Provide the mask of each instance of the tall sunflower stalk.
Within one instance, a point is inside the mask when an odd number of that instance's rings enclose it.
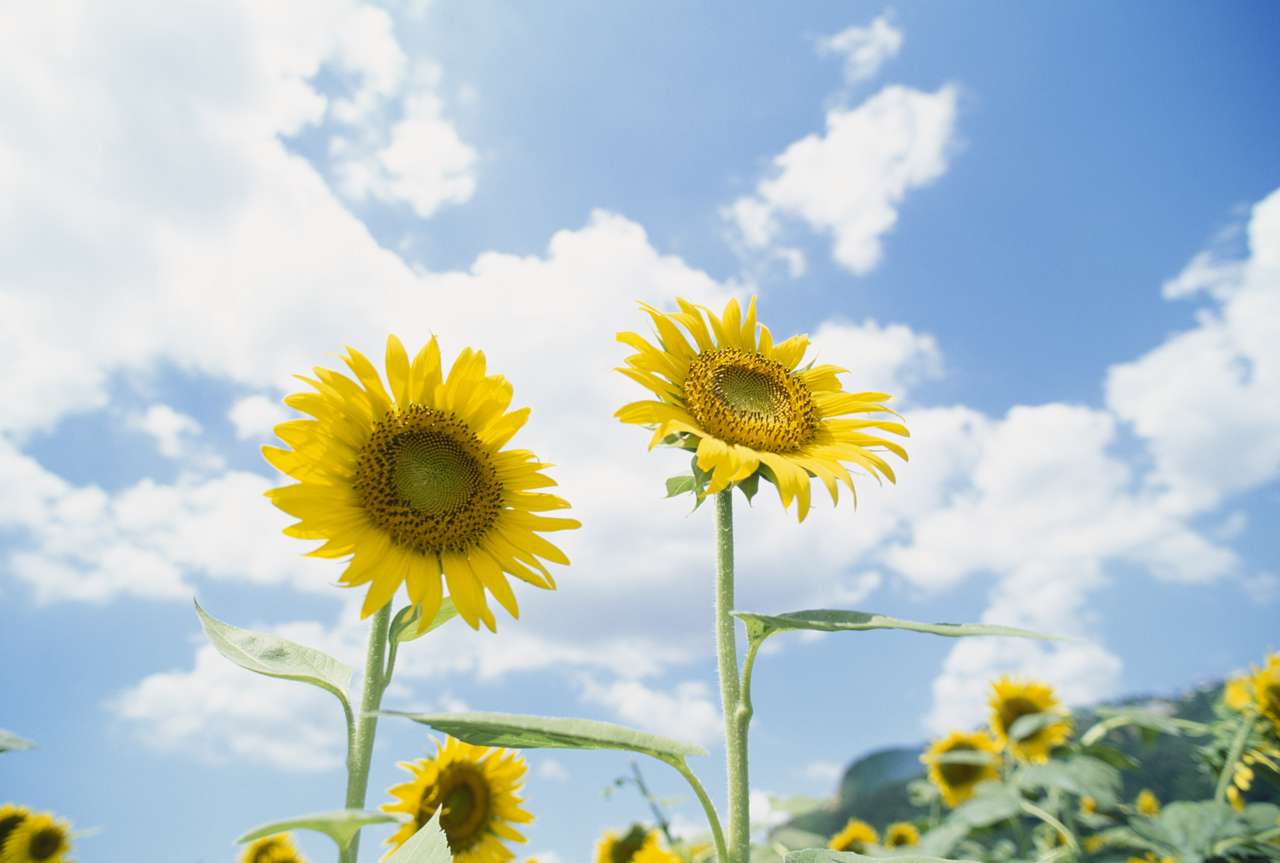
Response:
[[[832,365],[800,365],[809,345],[807,336],[796,336],[775,344],[769,328],[757,322],[754,296],[743,315],[737,300],[730,300],[721,315],[678,298],[679,312],[669,314],[643,304],[653,326],[654,342],[634,332],[619,333],[618,340],[638,350],[620,371],[650,390],[657,399],[630,403],[615,413],[620,420],[653,429],[650,448],[660,444],[692,451],[692,476],[672,488],[715,499],[716,562],[715,629],[726,746],[729,822],[726,863],[747,863],[749,856],[749,816],[748,729],[753,710],[750,698],[750,677],[755,654],[763,638],[751,638],[743,668],[739,669],[734,611],[733,487],[739,487],[750,501],[762,477],[776,486],[784,509],[795,499],[800,522],[810,510],[810,478],[820,478],[837,504],[840,481],[855,491],[845,462],[861,468],[874,477],[895,480],[893,470],[878,453],[887,450],[906,460],[906,452],[899,444],[865,433],[873,430],[908,436],[905,426],[892,420],[860,418],[866,414],[893,414],[881,403],[892,399],[887,393],[845,393],[837,376],[847,371]]]

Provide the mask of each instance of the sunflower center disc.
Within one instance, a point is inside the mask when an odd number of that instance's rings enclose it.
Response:
[[[38,831],[32,836],[29,845],[30,859],[34,861],[42,861],[51,858],[61,849],[63,842],[63,837],[60,831],[52,829],[46,829]]]
[[[432,814],[425,811],[429,802],[433,813],[437,807],[441,809],[440,824],[445,833],[451,849],[455,853],[469,849],[482,838],[490,813],[490,791],[486,778],[474,770],[461,765],[445,772],[441,777],[437,792],[424,801],[422,823]]]
[[[952,787],[962,787],[974,782],[982,772],[982,767],[978,765],[952,762],[945,762],[939,765],[939,772],[946,783]],[[948,752],[973,751],[978,750],[975,746],[965,743],[958,743],[949,749]]]
[[[999,712],[1006,736],[1010,729],[1017,720],[1023,716],[1040,713],[1040,707],[1030,700],[1022,697],[1010,697],[1001,704]],[[1038,730],[1028,737],[1034,739],[1039,732]]]
[[[476,464],[457,442],[444,435],[418,432],[408,432],[403,434],[395,467],[395,483],[400,494],[423,513],[432,514],[448,511],[464,504],[472,497],[481,478]]]
[[[700,426],[722,441],[770,452],[792,451],[809,440],[817,423],[810,390],[797,377],[790,375],[782,364],[756,353],[733,348],[699,354],[692,362],[684,386],[685,404]]]
[[[501,488],[487,452],[468,425],[450,413],[415,405],[404,411],[392,413],[376,425],[361,453],[355,487],[370,518],[398,541],[421,552],[460,551],[475,543],[492,525],[502,504]]]

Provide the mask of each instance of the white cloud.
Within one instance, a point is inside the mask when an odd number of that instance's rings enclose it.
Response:
[[[239,400],[234,404],[228,413],[228,418],[235,427],[237,438],[243,440],[253,438],[263,439],[271,436],[275,425],[286,421],[295,416],[278,400],[270,399],[261,395],[252,395]]]
[[[158,451],[167,458],[179,459],[188,451],[190,444],[189,438],[201,434],[203,430],[201,426],[194,418],[176,411],[166,404],[153,405],[143,414],[131,418],[129,425],[150,435],[156,440]]]
[[[843,378],[846,388],[855,391],[871,391],[884,392],[904,401],[913,385],[942,376],[942,356],[934,338],[928,334],[917,333],[902,324],[880,325],[869,319],[860,324],[829,320],[824,322],[813,337],[814,344],[822,346],[818,354],[824,362],[829,357],[839,357],[837,364],[849,370],[850,374]]]
[[[559,665],[590,676],[582,697],[661,734],[711,741],[721,730],[707,686],[691,680],[666,693],[638,682],[710,653],[703,625],[712,550],[707,508],[685,519],[685,502],[661,500],[662,478],[688,465],[680,454],[643,452],[644,434],[610,418],[617,406],[641,396],[627,380],[606,373],[623,355],[611,334],[645,327],[634,300],[667,305],[675,294],[714,306],[743,286],[720,282],[653,247],[639,224],[599,211],[581,228],[555,233],[543,255],[482,254],[467,271],[419,274],[375,242],[312,165],[287,151],[280,139],[327,119],[342,128],[339,158],[373,166],[364,191],[426,210],[470,195],[471,152],[444,122],[431,73],[413,73],[384,10],[347,0],[317,5],[288,0],[169,9],[127,1],[73,15],[60,2],[0,8],[0,75],[29,83],[8,92],[0,121],[0,328],[11,372],[0,381],[0,524],[7,532],[8,567],[39,599],[188,598],[205,577],[333,591],[334,565],[297,556],[309,546],[278,534],[287,519],[260,496],[271,480],[207,465],[168,484],[148,480],[114,493],[64,480],[21,451],[21,442],[72,414],[106,406],[112,375],[169,365],[262,392],[295,389],[292,379],[346,342],[376,355],[389,331],[416,347],[437,331],[450,358],[465,344],[482,348],[535,413],[517,443],[561,464],[552,471],[585,527],[557,539],[574,561],[554,595],[519,587],[522,623],[500,622],[498,636],[453,638],[436,651],[404,650],[400,680],[501,675]],[[1255,208],[1246,263],[1195,262],[1169,295],[1205,289],[1222,304],[1190,331],[1110,375],[1107,412],[1071,405],[1021,406],[998,418],[961,406],[908,410],[911,458],[894,489],[859,479],[860,511],[819,504],[803,526],[776,507],[770,490],[740,514],[740,606],[768,611],[861,602],[885,580],[940,592],[990,578],[988,620],[1072,634],[1093,634],[1093,598],[1115,560],[1140,564],[1165,580],[1207,582],[1236,570],[1235,555],[1188,524],[1231,494],[1274,478],[1278,469],[1277,196]],[[776,173],[730,209],[748,245],[773,251],[788,218],[834,235],[836,261],[857,273],[874,267],[906,194],[943,174],[955,120],[955,88],[926,93],[895,85],[853,109],[831,108],[825,132],[794,143],[775,159]],[[258,720],[284,730],[288,712],[312,709],[273,680],[249,714],[217,706],[217,693],[232,691],[201,653],[192,671],[150,677],[121,700],[121,712],[174,745],[208,745],[217,758],[239,753],[273,763],[311,764],[331,743],[320,725],[296,746],[245,731]],[[960,643],[937,682],[934,723],[956,721],[992,672],[1043,672],[1076,700],[1111,692],[1120,666],[1104,647]],[[898,324],[828,322],[816,332],[823,360],[852,368],[849,383],[905,394],[942,367],[934,340]],[[230,416],[242,438],[264,433],[278,415],[261,395],[238,402]],[[1154,474],[1115,453],[1118,420],[1130,423],[1157,461]],[[331,66],[354,82],[350,92],[326,98],[309,82]],[[312,636],[346,646],[359,627],[346,611],[342,624]],[[202,692],[209,725],[177,704]],[[173,446],[190,436],[169,424]]]
[[[1203,255],[1195,257],[1166,293],[1176,297],[1187,295],[1192,285],[1220,299],[1219,307],[1199,312],[1197,327],[1176,335],[1134,362],[1115,366],[1109,371],[1106,389],[1108,406],[1142,438],[1157,462],[1151,484],[1167,490],[1170,505],[1188,514],[1212,509],[1228,496],[1274,480],[1280,473],[1280,376],[1280,194],[1278,190],[1254,206],[1248,226],[1249,256],[1241,262],[1206,265]]]
[[[154,673],[118,695],[109,707],[116,716],[137,724],[133,726],[143,741],[157,749],[190,751],[207,760],[221,762],[232,758],[294,772],[320,772],[341,766],[344,760],[345,734],[342,709],[334,695],[303,683],[263,677],[239,668],[220,656],[211,645],[198,649],[193,671]]]
[[[446,204],[460,204],[469,200],[475,189],[474,167],[478,157],[476,151],[461,140],[452,124],[443,118],[443,102],[430,90],[420,90],[404,97],[404,118],[392,125],[386,145],[370,152],[368,146],[345,138],[336,140],[333,152],[337,159],[336,170],[341,180],[341,189],[354,199],[361,200],[371,196],[387,202],[403,201],[409,204],[419,217],[428,218]]]
[[[825,135],[810,135],[792,144],[773,160],[778,173],[758,184],[755,195],[742,197],[724,211],[724,216],[734,222],[746,247],[764,249],[776,240],[782,227],[779,217],[797,218],[813,230],[832,234],[834,258],[838,264],[861,276],[875,267],[883,256],[882,237],[896,225],[899,208],[908,191],[930,184],[945,172],[955,124],[957,90],[948,84],[932,94],[894,84],[883,89],[853,110],[837,106],[827,112]]]
[[[885,62],[898,54],[903,44],[904,36],[902,31],[890,24],[886,15],[882,15],[866,27],[852,26],[833,36],[818,40],[819,54],[839,54],[845,56],[844,74],[846,83],[851,84],[874,77]]]
[[[688,681],[677,684],[670,693],[654,690],[635,680],[618,680],[606,685],[600,685],[588,678],[584,678],[583,700],[611,708],[628,724],[646,731],[679,740],[708,744],[723,736],[723,720],[707,685],[700,681]]]
[[[823,761],[816,761],[808,764],[800,771],[800,775],[806,779],[827,786],[833,786],[839,782],[845,771],[845,766],[836,763]]]
[[[558,761],[550,757],[545,757],[540,760],[535,774],[540,778],[548,779],[559,782],[568,782],[572,778],[566,768]]]
[[[216,579],[241,580],[263,584],[287,582],[303,590],[325,589],[338,573],[331,565],[298,557],[299,550],[281,542],[280,530],[292,521],[261,496],[272,483],[256,473],[230,471],[210,479],[186,473],[171,485],[146,479],[113,495],[95,486],[73,486],[0,441],[0,525],[22,531],[21,538],[7,544],[9,569],[32,589],[37,601],[74,600],[105,601],[124,594],[156,598],[189,598],[196,590],[188,578],[197,573]]]

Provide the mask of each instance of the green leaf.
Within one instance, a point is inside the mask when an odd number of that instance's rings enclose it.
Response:
[[[1096,743],[1082,747],[1082,751],[1084,754],[1104,762],[1115,768],[1122,770],[1134,770],[1139,769],[1141,765],[1139,761],[1116,748],[1103,743]]]
[[[963,803],[953,811],[951,818],[959,822],[975,828],[984,827],[1019,815],[1022,811],[1022,798],[1020,793],[994,781],[988,780],[978,784],[975,789],[976,794]]]
[[[758,492],[760,473],[757,471],[745,479],[738,481],[737,486],[750,504],[753,498]]]
[[[1080,797],[1092,797],[1102,808],[1109,808],[1117,802],[1122,780],[1117,769],[1099,760],[1085,756],[1076,756],[1068,760],[1053,760],[1043,764],[1029,764],[1018,773],[1018,786],[1029,791],[1036,788],[1058,788]]]
[[[406,823],[413,819],[406,813],[385,813],[359,809],[346,809],[300,816],[260,826],[238,838],[236,843],[245,843],[259,838],[297,829],[307,829],[323,833],[333,839],[340,849],[346,849],[360,829],[367,825],[392,822]]]
[[[826,837],[803,830],[783,825],[770,834],[771,841],[778,844],[788,851],[810,848],[822,848],[828,841]]]
[[[695,483],[692,473],[688,474],[682,474],[668,478],[665,482],[667,492],[666,497],[669,498],[683,494],[693,492],[695,487]]]
[[[883,863],[884,858],[867,856],[851,852],[839,852],[824,848],[811,848],[802,850],[789,852],[784,858],[784,863]],[[932,857],[920,855],[908,854],[904,855],[894,855],[891,859],[896,863],[956,863],[945,858]]]
[[[669,762],[691,755],[707,755],[706,750],[694,744],[674,740],[609,723],[589,720],[492,713],[471,712],[436,714],[412,714],[396,711],[382,711],[386,715],[398,715],[406,717],[470,744],[520,749],[537,748],[600,749],[641,752]]]
[[[438,807],[430,820],[409,837],[396,851],[387,858],[386,863],[452,863],[453,859],[445,834],[438,824],[443,807]]]
[[[267,676],[310,683],[332,692],[343,702],[344,706],[348,705],[347,694],[353,672],[352,668],[322,652],[279,637],[238,628],[220,621],[207,614],[196,601],[195,607],[205,634],[210,642],[221,655],[243,668]]]
[[[430,632],[457,616],[458,613],[455,608],[451,597],[445,596],[439,610],[425,629],[419,632],[417,628],[420,610],[417,605],[406,606],[397,613],[390,627],[390,640],[403,643],[417,639]]]
[[[0,729],[0,753],[28,749],[38,748],[35,743],[5,729]]]
[[[1037,712],[1020,716],[1009,728],[1007,734],[1012,741],[1022,741],[1051,726],[1061,724],[1066,717],[1062,714],[1050,712]]]
[[[996,625],[980,624],[918,623],[866,612],[824,609],[800,611],[773,616],[744,612],[732,612],[734,616],[744,621],[751,640],[762,640],[778,632],[795,630],[844,631],[860,631],[880,629],[901,629],[951,637],[995,635],[1031,638],[1045,640],[1070,640],[1041,634],[1031,631]]]
[[[1198,736],[1210,733],[1210,726],[1201,723],[1169,717],[1147,709],[1132,707],[1099,707],[1094,709],[1094,714],[1105,718],[1088,730],[1080,739],[1081,745],[1088,746],[1100,741],[1108,732],[1116,728],[1132,725],[1140,728],[1145,732],[1155,732],[1178,736],[1184,733]]]
[[[955,750],[939,754],[935,758],[938,763],[951,763],[975,765],[981,766],[996,763],[1000,757],[995,753],[976,750]]]

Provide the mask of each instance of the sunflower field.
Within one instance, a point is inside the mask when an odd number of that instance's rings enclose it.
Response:
[[[805,520],[815,479],[838,505],[841,484],[854,499],[853,475],[897,482],[889,457],[905,462],[908,433],[885,392],[843,390],[840,367],[804,360],[811,344],[803,334],[779,340],[756,317],[756,303],[731,299],[719,313],[678,298],[672,313],[642,304],[652,333],[620,332],[616,339],[636,351],[619,371],[654,397],[619,407],[616,418],[649,431],[648,445],[687,453],[690,471],[666,481],[668,496],[715,501],[715,634],[727,767],[727,811],[718,810],[687,757],[708,754],[701,746],[602,721],[491,712],[410,713],[381,707],[401,650],[459,617],[479,638],[499,627],[490,597],[516,622],[520,612],[509,577],[547,591],[557,587],[548,563],[567,567],[569,558],[542,534],[581,527],[576,519],[544,515],[571,505],[552,493],[551,465],[511,441],[529,419],[529,408],[510,410],[514,385],[488,368],[484,353],[468,347],[448,366],[434,337],[412,356],[392,334],[381,368],[354,347],[339,357],[351,375],[320,366],[285,403],[306,416],[275,426],[284,447],[264,446],[265,458],[292,482],[265,494],[296,522],[283,530],[292,538],[320,543],[305,554],[341,561],[340,588],[360,590],[370,637],[358,693],[352,691],[353,668],[317,649],[218,620],[197,603],[193,609],[210,644],[223,658],[249,672],[320,688],[334,697],[347,723],[347,781],[341,808],[274,821],[243,833],[241,863],[301,863],[291,831],[318,831],[333,840],[340,863],[356,863],[364,826],[388,825],[387,863],[508,863],[537,811],[523,795],[526,749],[608,750],[650,756],[681,774],[702,808],[707,829],[677,834],[634,763],[632,781],[649,805],[655,822],[603,833],[595,850],[595,863],[849,863],[898,856],[906,863],[961,859],[989,863],[1185,863],[1280,860],[1280,810],[1270,789],[1280,787],[1280,653],[1224,686],[1207,713],[1193,717],[1142,703],[1098,708],[1074,716],[1062,706],[1051,682],[1004,676],[990,683],[986,727],[951,731],[914,757],[925,777],[901,776],[896,798],[890,783],[833,801],[778,801],[796,816],[780,828],[753,823],[748,797],[753,665],[763,644],[776,633],[896,630],[953,638],[986,637],[1057,640],[1054,635],[993,624],[920,623],[846,608],[764,614],[738,610],[734,600],[734,490],[751,502],[765,482],[774,486],[782,508]],[[75,835],[66,820],[10,802],[0,809],[0,863],[67,863]],[[368,805],[370,768],[379,721],[416,722],[444,736],[427,757],[399,763],[408,780],[387,790],[392,800]],[[1132,741],[1196,741],[1172,775],[1200,777],[1175,790],[1169,780],[1133,790],[1123,778],[1143,765]],[[12,732],[0,732],[0,751],[34,746]],[[409,602],[392,611],[402,587]]]

